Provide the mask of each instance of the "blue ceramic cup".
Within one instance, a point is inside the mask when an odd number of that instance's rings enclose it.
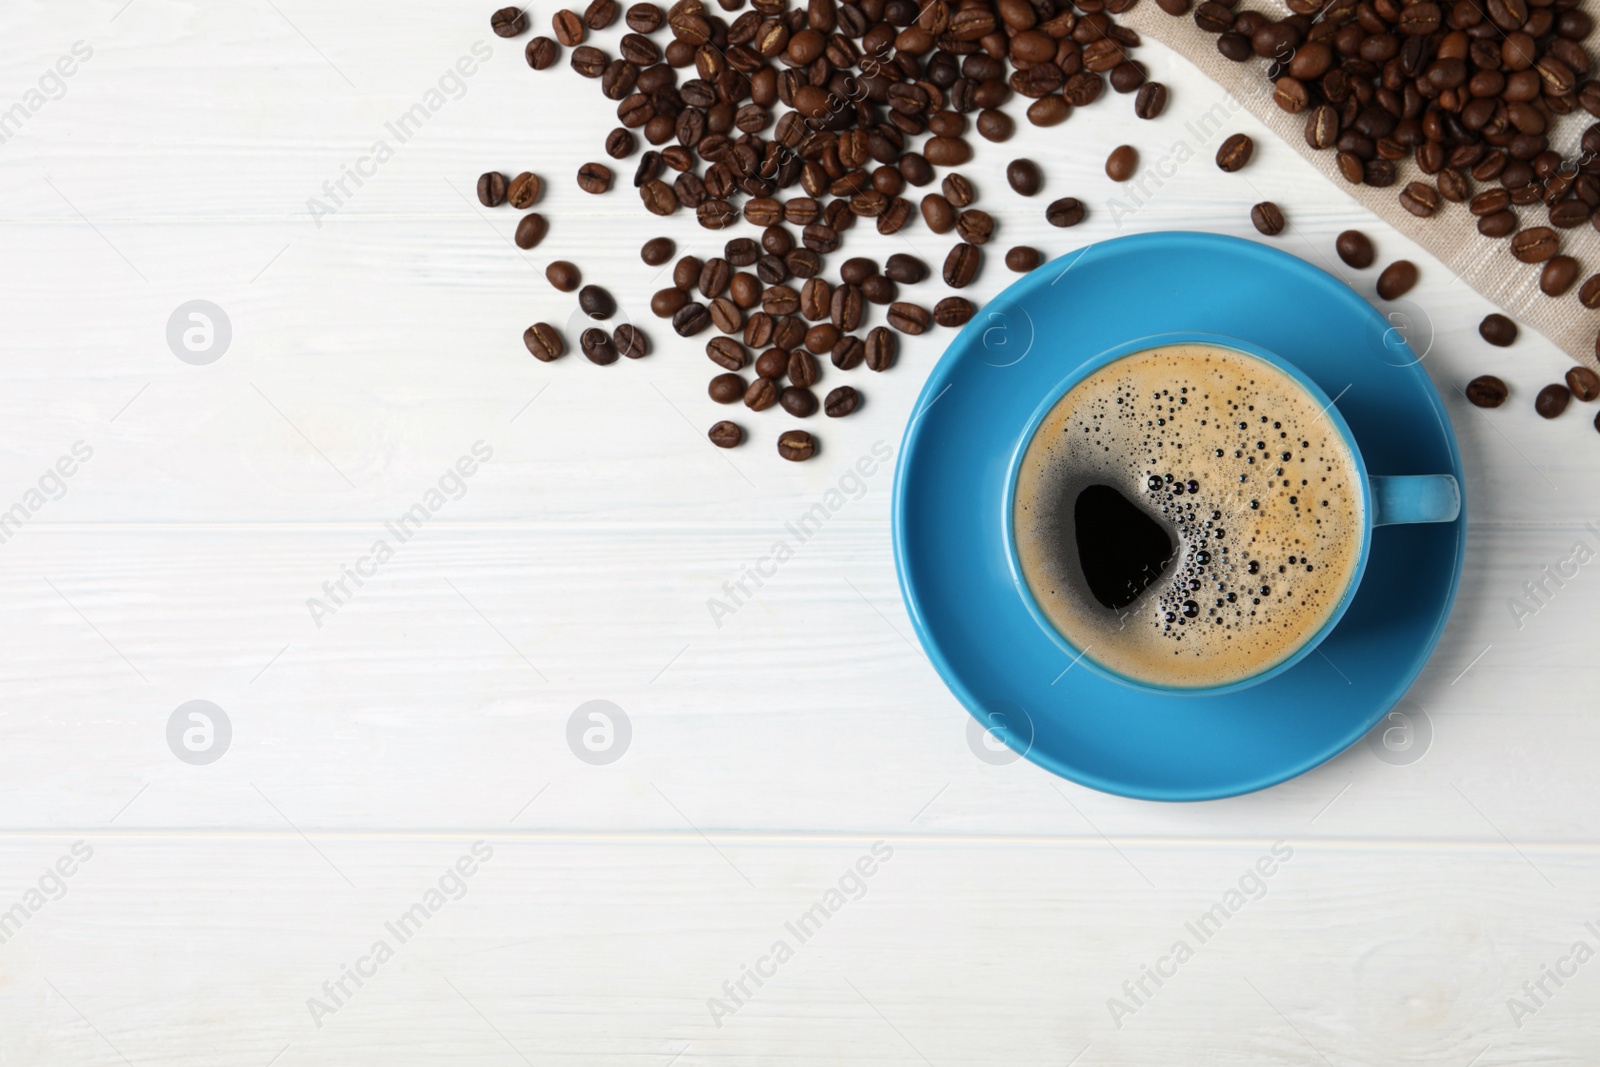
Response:
[[[1355,439],[1335,405],[1321,388],[1290,362],[1269,351],[1239,339],[1197,332],[1183,332],[1149,336],[1122,344],[1093,357],[1074,369],[1037,407],[1021,435],[1011,456],[1002,516],[1010,570],[1016,589],[1036,623],[1076,662],[1102,676],[1136,690],[1163,695],[1205,696],[1231,692],[1254,686],[1288,670],[1312,652],[1337,625],[1353,599],[1367,565],[1375,528],[1392,524],[1450,522],[1460,515],[1461,489],[1451,474],[1370,475]],[[1222,685],[1187,687],[1161,685],[1136,679],[1106,667],[1061,634],[1045,615],[1028,586],[1018,557],[1013,520],[1016,486],[1026,452],[1043,420],[1063,397],[1092,374],[1118,359],[1159,347],[1196,343],[1225,349],[1266,362],[1297,383],[1326,414],[1337,429],[1358,474],[1363,517],[1356,563],[1336,606],[1322,626],[1285,657],[1246,678]]]

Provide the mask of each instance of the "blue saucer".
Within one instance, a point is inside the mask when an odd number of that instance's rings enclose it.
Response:
[[[1291,361],[1335,399],[1373,474],[1452,474],[1465,485],[1459,452],[1441,400],[1401,334],[1349,286],[1296,258],[1246,240],[1198,233],[1153,233],[1114,239],[1051,261],[992,299],[958,336],[930,375],[904,437],[895,487],[893,543],[901,588],[920,641],[949,687],[971,713],[1015,750],[1055,774],[1106,792],[1155,800],[1202,800],[1240,794],[1276,784],[1322,763],[1359,739],[1400,700],[1422,669],[1443,631],[1460,579],[1466,540],[1466,511],[1453,523],[1381,527],[1374,532],[1369,567],[1346,614],[1314,653],[1283,674],[1243,691],[1204,697],[1148,695],[1077,668],[1033,618],[1013,582],[1006,544],[1005,483],[1022,434],[1037,406],[1081,362],[1136,337],[1197,330],[1251,341]]]

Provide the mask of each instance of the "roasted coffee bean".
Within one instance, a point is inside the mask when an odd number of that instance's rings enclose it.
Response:
[[[1167,106],[1168,90],[1163,83],[1151,81],[1140,87],[1135,98],[1134,108],[1136,117],[1149,120],[1159,117]]]
[[[1482,320],[1479,327],[1480,336],[1489,344],[1499,347],[1508,347],[1518,339],[1519,330],[1515,322],[1505,315],[1498,313],[1491,313]]]
[[[658,179],[651,179],[640,186],[640,198],[647,211],[654,215],[665,216],[675,213],[679,206],[679,198],[670,185]]]
[[[748,408],[755,411],[761,411],[772,407],[778,402],[779,390],[771,379],[757,377],[746,389],[743,395],[743,401]]]
[[[1057,125],[1069,118],[1073,107],[1061,96],[1051,95],[1036,100],[1027,107],[1026,114],[1029,122],[1036,126],[1048,127]]]
[[[1565,384],[1553,383],[1542,388],[1537,395],[1535,402],[1535,410],[1542,417],[1548,419],[1556,418],[1564,412],[1569,404],[1572,395]]]
[[[1549,219],[1552,226],[1563,229],[1577,227],[1590,218],[1590,208],[1585,202],[1575,199],[1566,199],[1552,205],[1549,210]]]
[[[858,328],[864,315],[863,296],[861,288],[844,282],[831,292],[828,313],[829,321],[842,331],[848,332]]]
[[[931,315],[924,307],[908,302],[897,302],[889,306],[886,318],[889,325],[903,333],[915,335],[925,332],[931,322]]]
[[[1330,104],[1322,104],[1312,109],[1307,119],[1304,129],[1304,137],[1308,145],[1314,149],[1321,150],[1332,147],[1338,140],[1340,133],[1340,121],[1337,108]]]
[[[520,35],[527,30],[527,21],[522,9],[513,6],[503,8],[494,12],[491,17],[491,28],[496,35],[503,38],[512,38]]]
[[[968,178],[959,173],[951,173],[944,178],[941,184],[943,194],[953,207],[959,210],[970,206],[976,199],[976,190]]]
[[[1112,150],[1105,163],[1105,172],[1113,181],[1122,182],[1130,180],[1137,172],[1138,162],[1138,154],[1136,149],[1129,145],[1122,145]]]
[[[709,429],[708,436],[709,440],[716,446],[720,448],[733,448],[739,446],[745,437],[742,428],[730,421],[724,420],[716,423]]]
[[[785,284],[768,288],[762,293],[762,309],[769,314],[775,316],[785,316],[794,314],[800,309],[799,293],[791,286]]]
[[[803,228],[802,239],[805,248],[821,255],[829,254],[837,249],[839,241],[837,229],[823,223],[814,223]]]
[[[688,294],[684,291],[673,287],[657,291],[651,298],[651,310],[658,318],[670,318],[674,315],[689,302]]]
[[[806,329],[802,321],[793,316],[782,316],[773,318],[772,345],[787,350],[794,350],[803,344]]]
[[[703,262],[697,281],[697,286],[702,296],[709,299],[721,295],[725,292],[732,273],[728,261],[720,257],[714,257]]]
[[[975,124],[976,132],[986,140],[997,143],[1008,141],[1015,133],[1015,122],[1004,112],[993,108],[981,110]]]
[[[524,334],[524,342],[531,355],[543,362],[551,362],[565,354],[565,345],[561,334],[548,323],[540,322],[529,327]]]
[[[1418,281],[1419,271],[1415,264],[1407,260],[1397,260],[1382,271],[1376,283],[1377,294],[1384,300],[1395,300],[1411,290]]]
[[[784,366],[784,372],[794,386],[809,387],[816,384],[820,375],[819,367],[812,350],[797,350],[790,354]],[[817,328],[831,330],[831,325]]]
[[[1519,232],[1512,238],[1511,251],[1514,257],[1524,263],[1542,263],[1554,257],[1559,250],[1560,241],[1555,231],[1547,227],[1533,227]]]
[[[1542,292],[1551,297],[1561,297],[1576,283],[1580,268],[1577,260],[1568,255],[1557,255],[1548,260],[1545,264],[1541,274],[1540,285]]]
[[[727,293],[735,305],[741,309],[750,309],[759,305],[763,286],[757,276],[745,271],[735,272],[730,280]]]
[[[632,4],[625,13],[625,20],[630,29],[641,34],[653,33],[661,27],[664,17],[660,7],[652,3],[645,2]]]
[[[530,172],[525,172],[520,174],[510,182],[507,192],[507,199],[513,207],[522,210],[533,206],[542,196],[542,179]]]
[[[1591,309],[1600,308],[1600,274],[1595,274],[1584,282],[1579,292],[1579,301],[1585,307]]]
[[[614,23],[618,15],[618,6],[615,0],[592,0],[583,15],[584,24],[590,29],[599,30],[607,28]]]
[[[1042,189],[1043,177],[1040,168],[1034,161],[1027,159],[1015,159],[1007,165],[1006,173],[1007,179],[1013,190],[1023,196],[1034,196]]]
[[[611,339],[618,352],[624,357],[636,359],[648,356],[650,348],[647,336],[631,323],[621,323],[612,332]]]
[[[779,396],[779,403],[790,415],[800,418],[806,418],[815,414],[819,406],[817,398],[809,388],[798,386],[791,386],[782,390]]]
[[[832,288],[824,278],[815,277],[806,281],[801,288],[800,299],[800,314],[809,321],[815,322],[826,318],[829,314],[833,292]]]
[[[811,277],[820,271],[822,262],[819,254],[808,248],[796,248],[783,256],[784,265],[793,276],[803,279]]]
[[[583,45],[573,49],[569,62],[572,69],[581,76],[593,79],[599,78],[606,72],[609,56],[602,50],[593,46]]]
[[[963,241],[975,245],[987,244],[993,234],[995,225],[992,216],[978,209],[969,209],[961,212],[958,217],[956,230],[957,234]]]
[[[726,243],[724,251],[724,258],[730,267],[746,267],[754,265],[761,255],[761,247],[755,240],[748,238],[735,238]]]
[[[1438,190],[1432,186],[1422,182],[1410,182],[1399,196],[1400,205],[1413,215],[1424,218],[1431,217],[1437,210],[1441,199]]]
[[[717,403],[728,404],[738,401],[746,394],[746,384],[740,375],[730,372],[717,375],[711,379],[708,389],[710,399]]]
[[[1482,235],[1495,238],[1501,238],[1509,236],[1517,229],[1518,219],[1515,213],[1509,210],[1503,210],[1498,212],[1478,218],[1477,228]]]
[[[1254,142],[1247,134],[1237,133],[1227,138],[1216,154],[1216,165],[1225,172],[1237,172],[1250,162],[1254,151]]]
[[[1481,408],[1498,408],[1506,399],[1509,391],[1505,383],[1498,377],[1491,375],[1482,375],[1469,382],[1464,391],[1466,398],[1474,405]]]
[[[784,377],[787,371],[789,353],[783,349],[771,348],[762,353],[755,361],[755,371],[758,376],[776,381]]]
[[[530,213],[519,219],[514,235],[514,243],[520,248],[525,250],[534,248],[543,240],[548,231],[548,223],[544,216],[538,213]]]
[[[1451,203],[1466,203],[1471,195],[1471,182],[1464,172],[1455,168],[1446,168],[1437,173],[1436,182],[1440,197]]]
[[[1036,268],[1044,260],[1041,254],[1037,249],[1027,246],[1015,246],[1007,251],[1005,258],[1005,264],[1009,270],[1019,273],[1026,273]]]
[[[695,288],[698,283],[704,263],[697,257],[691,255],[681,257],[674,266],[673,277],[674,284],[678,289],[689,290]]]
[[[859,337],[847,334],[840,337],[831,350],[830,356],[835,368],[848,370],[860,365],[865,358],[865,345]]]
[[[581,283],[581,273],[575,264],[568,261],[558,261],[549,263],[545,272],[548,281],[557,291],[568,292],[576,290]]]
[[[578,172],[578,185],[584,191],[591,194],[601,194],[607,192],[611,187],[613,176],[611,170],[603,164],[591,162],[582,165]]]
[[[933,322],[942,327],[959,327],[971,320],[976,310],[971,301],[959,296],[951,296],[940,300],[933,309]]]
[[[1469,210],[1475,216],[1480,218],[1501,212],[1509,208],[1511,204],[1511,195],[1509,191],[1503,188],[1491,188],[1475,195],[1469,203]]]
[[[889,256],[884,265],[884,276],[899,284],[917,284],[928,276],[929,270],[926,264],[917,257],[903,253],[894,253]]]
[[[955,227],[957,215],[954,208],[946,197],[937,193],[929,193],[921,199],[920,210],[926,226],[935,234],[945,234]]]
[[[1600,375],[1588,367],[1576,366],[1568,370],[1565,376],[1566,384],[1574,396],[1579,400],[1586,403],[1600,398]]]
[[[664,237],[657,237],[646,242],[641,249],[641,259],[649,266],[660,266],[669,260],[675,253],[675,244],[672,239]]]
[[[685,337],[692,336],[704,331],[710,324],[710,316],[706,307],[699,303],[691,301],[684,304],[672,317],[673,328],[678,335]]]
[[[880,326],[870,331],[863,345],[863,356],[868,369],[878,372],[886,370],[896,362],[898,347],[898,338],[888,327]]]
[[[730,337],[716,337],[707,343],[705,350],[708,357],[711,361],[729,371],[743,370],[749,360],[748,353],[744,346]]]
[[[580,337],[580,348],[586,358],[598,365],[608,365],[618,360],[618,351],[611,339],[602,328],[592,327],[583,331]]]
[[[826,416],[835,418],[848,416],[857,410],[860,404],[859,392],[853,387],[847,385],[836,387],[828,393],[823,403],[823,409]]]
[[[531,39],[525,47],[525,60],[532,69],[543,70],[552,66],[560,59],[560,47],[556,41],[548,37],[538,36]]]
[[[616,306],[615,300],[609,292],[603,288],[595,285],[586,285],[579,290],[578,300],[580,308],[589,318],[604,320],[615,314]]]
[[[509,184],[505,175],[499,172],[489,172],[480,176],[477,185],[477,194],[482,206],[493,208],[500,206],[507,201]]]
[[[739,306],[727,296],[718,296],[708,302],[708,314],[714,327],[722,333],[729,334],[739,332],[743,325],[743,313]]]
[[[815,439],[808,432],[792,430],[780,434],[777,447],[779,454],[785,460],[797,462],[807,461],[815,455],[817,448]]]
[[[942,274],[945,284],[953,288],[963,288],[972,283],[978,275],[981,263],[981,251],[974,245],[963,242],[952,247],[945,261]]]
[[[1256,229],[1264,235],[1273,236],[1280,234],[1285,227],[1285,218],[1277,205],[1271,202],[1263,202],[1254,206],[1251,211],[1252,222]]]
[[[1085,216],[1085,208],[1077,198],[1065,197],[1052,202],[1046,209],[1046,219],[1049,224],[1056,227],[1070,227],[1081,223]]]
[[[861,295],[871,304],[891,304],[899,298],[899,286],[890,281],[881,274],[876,274],[861,283]]]
[[[569,48],[582,43],[586,34],[586,28],[580,17],[576,13],[566,9],[557,11],[552,17],[552,26],[556,39],[564,46]]]

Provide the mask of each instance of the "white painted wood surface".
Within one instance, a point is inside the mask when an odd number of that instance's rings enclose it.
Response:
[[[295,0],[15,0],[0,11],[0,110],[20,100],[80,40],[94,53],[0,150],[4,335],[0,511],[81,440],[94,454],[0,551],[0,914],[22,903],[27,920],[0,945],[0,1063],[49,1065],[438,1063],[707,1064],[1595,1064],[1600,963],[1563,964],[1578,940],[1600,950],[1596,564],[1584,567],[1519,626],[1508,604],[1580,540],[1600,549],[1593,408],[1539,421],[1530,398],[1568,364],[1536,335],[1500,352],[1475,336],[1485,303],[1271,142],[1241,182],[1197,161],[1123,229],[1200,228],[1250,236],[1249,204],[1274,198],[1292,220],[1278,244],[1327,268],[1339,229],[1368,228],[1387,258],[1416,256],[1435,340],[1425,363],[1446,397],[1468,463],[1472,526],[1467,577],[1444,644],[1409,697],[1433,728],[1422,759],[1391,766],[1362,744],[1297,780],[1254,796],[1186,807],[1127,802],[1061,782],[1026,763],[991,767],[967,749],[967,718],[912,642],[888,550],[889,466],[737,615],[716,628],[704,604],[878,440],[892,447],[942,338],[911,341],[894,373],[870,377],[861,415],[825,430],[825,454],[799,468],[774,458],[775,421],[751,420],[752,445],[720,455],[700,437],[714,418],[700,350],[648,321],[658,354],[611,368],[532,362],[519,340],[531,320],[566,321],[574,306],[539,277],[546,258],[575,257],[641,320],[656,280],[636,257],[643,238],[668,231],[687,252],[719,247],[687,217],[647,221],[627,191],[587,198],[571,181],[612,125],[610,104],[563,67],[537,76],[486,28],[490,4]],[[1216,93],[1171,53],[1150,45],[1142,57],[1174,93],[1168,117],[1142,125],[1121,96],[981,154],[971,167],[1003,236],[1056,254],[1114,234],[1101,160],[1124,140],[1155,156]],[[454,500],[319,629],[304,605],[480,440],[494,453]],[[481,40],[493,51],[454,99],[319,228],[306,204]],[[491,167],[544,173],[551,237],[527,256],[508,244],[515,215],[472,203],[474,176]],[[631,717],[632,747],[609,767],[580,763],[564,741],[568,716],[589,699],[613,700]],[[201,297],[227,310],[233,347],[210,367],[178,362],[164,341],[172,309]],[[180,763],[164,740],[172,709],[198,697],[226,709],[232,747],[209,767]],[[1049,196],[1079,195],[1093,215],[1071,232],[1043,226],[1042,205],[1002,193],[1003,161],[1024,153],[1046,164]],[[385,930],[479,840],[494,854],[404,945]],[[894,852],[804,944],[786,930],[882,840]],[[1188,929],[1278,843],[1292,854],[1204,945]],[[318,1024],[307,1004],[382,937],[396,952]],[[739,1006],[723,991],[783,939],[797,951]],[[941,258],[945,244],[914,228],[902,241],[852,233],[852,248]],[[1508,408],[1480,414],[1458,388],[1486,370],[1513,384]],[[1183,939],[1195,950],[1161,986],[1125,992]],[[58,882],[44,873],[81,841],[93,855]],[[988,296],[1009,281],[994,255],[975,292]]]

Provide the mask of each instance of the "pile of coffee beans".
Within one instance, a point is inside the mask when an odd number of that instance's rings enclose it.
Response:
[[[819,404],[814,391],[822,358],[839,370],[886,370],[896,362],[898,335],[963,326],[978,308],[960,294],[939,299],[932,309],[899,297],[899,287],[925,279],[929,266],[908,255],[891,255],[883,266],[859,256],[827,269],[857,220],[870,220],[880,234],[895,234],[919,217],[932,233],[955,235],[939,275],[950,289],[964,289],[978,279],[997,224],[977,206],[975,185],[955,169],[972,159],[968,130],[997,143],[1013,137],[1016,122],[1001,109],[1016,95],[1029,100],[1025,118],[1038,127],[1054,126],[1102,97],[1107,81],[1117,93],[1136,93],[1133,112],[1144,120],[1162,114],[1168,94],[1131,55],[1140,37],[1113,19],[1136,0],[812,0],[795,9],[779,0],[722,0],[680,0],[666,10],[647,0],[621,9],[615,0],[592,0],[583,11],[555,11],[549,36],[534,36],[524,50],[530,68],[547,70],[568,50],[570,66],[616,104],[618,125],[604,140],[613,161],[639,156],[632,182],[647,213],[665,217],[687,208],[708,231],[751,226],[758,236],[729,239],[717,257],[678,259],[671,287],[655,293],[650,308],[684,338],[715,330],[705,350],[719,370],[708,387],[713,399],[759,411],[777,407],[796,417],[849,415],[863,402],[857,388],[840,385]],[[1005,171],[1015,194],[1032,198],[1046,185],[1038,165],[1018,158]],[[634,352],[596,327],[585,332],[581,349],[598,364]],[[1057,227],[1077,225],[1086,216],[1082,201],[1062,196],[1045,208],[1046,221]],[[539,359],[557,358],[565,346],[547,323],[527,331],[528,348]],[[601,195],[613,187],[612,167],[595,162],[578,170],[579,188]],[[794,430],[780,437],[779,454],[800,461],[818,451],[814,437]],[[505,7],[490,18],[495,34],[513,38],[528,29],[524,10]],[[493,173],[480,181],[480,196],[488,207],[507,201],[515,182]],[[1044,258],[1035,248],[1017,245],[1004,255],[1009,270],[1030,271]],[[640,253],[647,265],[663,266],[677,251],[670,239],[655,238]],[[546,276],[562,292],[578,288],[580,275],[573,264],[552,264]],[[723,420],[707,434],[721,448],[741,444],[743,429]],[[516,243],[530,249],[546,236],[547,224],[524,219]],[[588,41],[622,17],[626,29],[612,51]],[[882,306],[884,325],[867,326],[869,306]],[[911,192],[931,185],[944,178],[913,207]],[[739,374],[753,364],[753,381]]]
[[[1593,29],[1593,19],[1576,0],[1291,0],[1286,18],[1238,8],[1233,0],[1202,0],[1191,12],[1198,27],[1217,36],[1218,52],[1232,60],[1266,59],[1275,103],[1287,113],[1305,115],[1304,139],[1314,149],[1336,152],[1337,169],[1348,182],[1381,188],[1399,186],[1398,200],[1411,214],[1428,219],[1446,202],[1467,203],[1481,234],[1507,240],[1514,259],[1540,268],[1541,290],[1553,298],[1570,292],[1582,272],[1575,258],[1561,253],[1561,231],[1589,222],[1600,230],[1600,122],[1587,127],[1577,158],[1566,158],[1551,146],[1555,123],[1580,109],[1600,118],[1600,81],[1590,81],[1591,61],[1583,45]],[[1190,16],[1193,0],[1157,0],[1173,16]],[[1599,274],[1591,279],[1584,307],[1600,306]],[[1412,181],[1401,173],[1408,158],[1420,174]]]

